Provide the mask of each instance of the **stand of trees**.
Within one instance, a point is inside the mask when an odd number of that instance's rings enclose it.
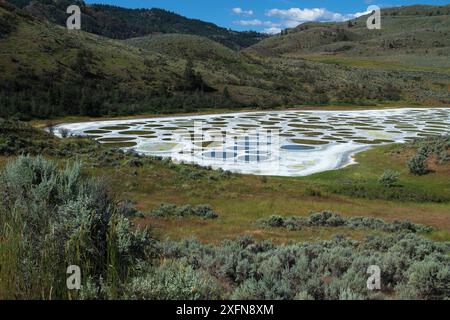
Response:
[[[149,88],[145,90],[133,89],[123,89],[111,79],[106,79],[92,71],[96,60],[92,52],[81,48],[77,53],[75,60],[69,71],[63,69],[53,73],[48,72],[40,76],[35,75],[33,70],[26,70],[22,73],[17,73],[13,79],[3,81],[0,85],[0,117],[14,117],[24,120],[35,118],[49,118],[70,115],[97,116],[106,115],[123,115],[147,112],[156,113],[191,112],[196,111],[200,108],[230,108],[244,106],[234,102],[229,95],[220,93],[205,82],[201,74],[195,70],[192,61],[188,61],[184,72],[174,89],[170,89],[166,84],[161,82],[158,86]],[[71,72],[70,76],[66,76],[67,72]]]

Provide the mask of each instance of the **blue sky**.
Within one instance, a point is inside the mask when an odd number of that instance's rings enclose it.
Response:
[[[369,5],[377,5],[381,7],[388,7],[417,4],[444,5],[449,4],[450,0],[418,0],[414,1],[402,0],[308,0],[304,1],[286,0],[87,0],[86,3],[100,3],[111,4],[131,8],[163,8],[191,18],[195,18],[214,23],[220,26],[237,30],[253,30],[270,33],[275,33],[282,29],[295,26],[306,21],[338,21],[347,20],[365,12]]]

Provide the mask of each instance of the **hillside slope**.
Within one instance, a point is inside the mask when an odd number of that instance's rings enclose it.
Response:
[[[302,24],[295,28],[286,30],[279,36],[268,38],[251,47],[248,51],[257,54],[269,56],[293,56],[311,53],[344,53],[358,55],[391,54],[393,52],[424,53],[431,50],[437,54],[449,54],[450,40],[450,5],[444,7],[416,6],[382,10],[382,30],[369,30],[366,26],[367,16],[363,16],[351,21],[339,23],[308,23]]]
[[[233,49],[239,49],[247,47],[256,43],[267,36],[256,32],[238,32],[219,27],[214,24],[195,19],[189,19],[180,15],[164,10],[155,8],[151,9],[130,9],[107,5],[88,5],[79,0],[8,0],[12,3],[24,8],[29,13],[37,17],[44,18],[54,23],[64,26],[67,18],[66,9],[70,4],[78,4],[82,12],[82,27],[84,31],[116,39],[124,39],[162,33],[174,33],[198,35],[206,37],[223,44]]]
[[[305,23],[294,28],[283,31],[281,35],[268,38],[242,51],[246,55],[265,62],[276,61],[282,64],[294,65],[317,62],[335,81],[336,85],[333,90],[339,90],[343,81],[333,70],[347,70],[354,74],[366,74],[366,78],[350,85],[359,88],[371,85],[374,75],[382,73],[395,77],[391,81],[392,85],[402,90],[402,97],[410,96],[405,100],[435,105],[450,105],[450,6],[419,6],[398,7],[382,10],[382,30],[368,30],[366,26],[367,15],[354,20],[341,23]],[[355,94],[350,92],[349,96]]]
[[[166,63],[164,57],[148,53],[144,56],[139,50],[120,42],[84,32],[69,32],[64,28],[37,19],[20,10],[0,2],[0,26],[7,26],[8,31],[0,41],[0,53],[2,57],[0,61],[0,91],[1,115],[13,113],[46,117],[60,114],[88,114],[93,115],[113,113],[125,113],[142,112],[145,106],[152,103],[158,106],[158,100],[169,90],[175,91],[183,80],[178,66],[172,61]]]
[[[414,6],[386,9],[382,10],[382,30],[368,30],[366,26],[367,15],[344,23],[305,23],[295,28],[286,30],[281,35],[264,40],[245,50],[248,54],[265,57],[302,58],[323,62],[338,63],[350,66],[357,66],[387,69],[414,70],[444,72],[450,72],[450,6]]]
[[[2,31],[0,42],[0,117],[14,115],[21,118],[72,115],[80,115],[130,114],[148,112],[158,113],[195,111],[202,108],[215,108],[248,107],[255,104],[255,100],[261,98],[269,106],[280,102],[281,94],[277,93],[268,75],[263,74],[264,68],[243,60],[241,55],[220,44],[205,38],[183,35],[167,36],[176,39],[188,39],[187,43],[194,37],[197,41],[191,59],[160,51],[137,48],[121,41],[114,40],[84,32],[70,32],[64,28],[34,17],[4,1],[0,1],[0,27]],[[221,59],[204,60],[200,52],[200,43],[205,43],[208,47],[213,46],[230,63],[230,56],[235,56],[235,64],[222,63],[219,69],[215,65]],[[229,94],[222,94],[227,85],[234,86],[239,89],[230,88]],[[193,70],[186,70],[189,60],[194,60]],[[248,64],[247,68],[242,68],[242,63]]]
[[[185,59],[214,60],[218,61],[225,60],[231,62],[235,62],[243,59],[243,55],[207,38],[193,35],[175,34],[161,34],[159,35],[155,35],[129,39],[124,41],[130,45],[162,54]]]
[[[392,69],[364,68],[297,57],[258,55],[247,50],[236,52],[221,44],[204,37],[176,34],[156,35],[119,41],[85,32],[70,32],[65,28],[35,17],[25,11],[0,0],[0,107],[0,117],[15,115],[21,118],[72,115],[118,115],[148,112],[156,113],[187,112],[210,108],[266,108],[337,104],[374,106],[378,104],[393,103],[407,105],[450,105],[448,74],[441,70],[405,70],[392,65]]]
[[[129,45],[137,47],[152,54],[159,54],[171,60],[179,60],[194,61],[197,67],[208,82],[220,87],[229,84],[244,84],[244,79],[252,80],[254,84],[248,86],[249,90],[253,86],[260,86],[256,83],[260,80],[273,81],[270,77],[264,76],[270,66],[262,66],[255,64],[255,62],[239,52],[234,51],[222,45],[207,38],[192,35],[174,34],[164,34],[131,39],[124,41]],[[272,82],[269,86],[273,86]]]

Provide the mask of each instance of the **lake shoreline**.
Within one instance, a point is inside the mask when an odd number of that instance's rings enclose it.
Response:
[[[133,150],[139,154],[150,156],[168,157],[177,162],[194,163],[199,165],[238,173],[265,176],[305,176],[331,170],[336,170],[355,163],[355,154],[378,145],[400,143],[425,135],[434,135],[449,134],[450,108],[421,108],[401,108],[353,110],[293,110],[240,112],[215,114],[108,120],[59,124],[52,129],[59,136],[66,134],[91,137],[102,143],[125,150]],[[220,135],[220,140],[215,136],[216,132]]]
[[[215,115],[240,113],[259,112],[272,112],[295,111],[350,111],[373,110],[400,109],[409,109],[413,108],[422,109],[430,109],[434,108],[445,109],[450,109],[450,106],[446,107],[428,105],[412,106],[408,106],[406,104],[388,104],[373,106],[341,106],[337,105],[321,106],[302,106],[289,108],[257,109],[246,108],[238,109],[206,109],[198,112],[186,113],[160,114],[148,113],[124,116],[111,116],[89,117],[75,116],[52,119],[34,120],[30,121],[33,126],[40,128],[46,127],[50,124],[55,125],[73,123],[99,121],[127,120],[153,118],[179,117],[186,116],[192,116]]]

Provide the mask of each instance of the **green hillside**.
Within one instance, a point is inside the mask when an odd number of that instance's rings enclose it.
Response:
[[[256,32],[238,32],[219,27],[214,24],[194,19],[189,19],[180,15],[164,10],[155,8],[151,9],[130,9],[107,5],[88,5],[79,0],[10,0],[10,2],[22,8],[34,16],[38,17],[45,18],[54,23],[65,26],[67,17],[66,8],[72,4],[78,4],[82,12],[83,30],[92,33],[115,39],[124,39],[162,33],[174,33],[198,35],[206,37],[223,44],[233,49],[240,49],[254,44],[267,36]]]
[[[0,9],[0,25],[8,25],[11,31],[0,41],[0,52],[2,56],[0,67],[2,80],[0,87],[2,106],[2,114],[15,113],[46,116],[60,114],[103,114],[120,110],[125,102],[127,111],[139,111],[139,104],[158,96],[158,88],[175,86],[180,77],[175,73],[176,67],[160,63],[161,59],[156,55],[142,56],[138,49],[131,48],[119,42],[84,32],[68,32],[64,28],[38,20],[24,13],[1,4]]]
[[[157,35],[131,39],[124,41],[129,45],[137,47],[150,54],[158,54],[172,61],[194,61],[197,68],[208,82],[217,87],[222,89],[226,86],[245,86],[251,96],[257,94],[250,91],[258,91],[258,88],[262,88],[262,81],[266,82],[266,86],[272,93],[275,98],[280,94],[275,91],[270,89],[274,87],[273,79],[266,73],[270,70],[270,66],[262,66],[255,63],[255,62],[239,52],[234,51],[222,45],[207,38],[198,36],[177,34],[168,34],[164,35]],[[236,99],[242,103],[246,103],[241,95],[236,95]],[[268,97],[269,103],[273,98]],[[266,95],[262,91],[260,94]]]
[[[207,38],[193,35],[175,34],[161,34],[159,35],[155,35],[137,38],[128,39],[125,43],[144,49],[161,54],[179,58],[187,59],[188,58],[196,60],[227,61],[231,63],[241,61],[244,57],[237,52],[230,49],[218,43]]]
[[[291,53],[279,54],[275,47],[265,46],[265,55],[258,50],[270,42],[289,47],[291,37],[308,33],[304,31],[294,31],[284,36],[273,37],[252,48],[237,52],[206,37],[182,34],[162,34],[123,40],[116,40],[86,32],[70,32],[65,28],[34,16],[3,1],[0,5],[0,92],[1,116],[17,116],[21,118],[44,118],[68,115],[118,115],[144,113],[190,112],[207,109],[296,107],[306,105],[356,105],[375,106],[379,104],[424,105],[446,105],[450,104],[448,71],[440,64],[449,63],[446,54],[429,60],[405,51],[396,55],[374,56],[367,60],[361,56],[325,54],[307,51],[299,55]],[[316,42],[320,48],[340,43],[327,44],[321,40]],[[355,28],[342,34],[359,36]],[[446,19],[447,15],[422,19]],[[394,60],[397,55],[402,62],[397,64]],[[439,65],[430,68],[430,60]],[[410,59],[412,66],[404,65]],[[445,32],[445,24],[439,32]],[[441,49],[436,47],[434,55]]]
[[[434,6],[415,6],[386,9],[382,10],[382,30],[368,30],[366,26],[367,15],[344,23],[306,23],[292,29],[285,30],[281,35],[264,40],[246,50],[250,54],[267,57],[304,58],[316,61],[336,63],[348,65],[390,69],[424,70],[429,71],[450,71],[450,5],[438,7]]]
[[[432,50],[437,54],[449,54],[448,48],[450,44],[450,5],[443,7],[410,7],[382,10],[382,30],[369,30],[366,26],[367,15],[344,23],[306,23],[292,29],[285,30],[282,35],[269,38],[262,41],[248,49],[249,52],[263,55],[282,56],[298,55],[310,53],[327,53],[331,54],[345,52],[346,54],[365,55],[388,54],[400,51],[410,53],[423,53],[427,50]]]

